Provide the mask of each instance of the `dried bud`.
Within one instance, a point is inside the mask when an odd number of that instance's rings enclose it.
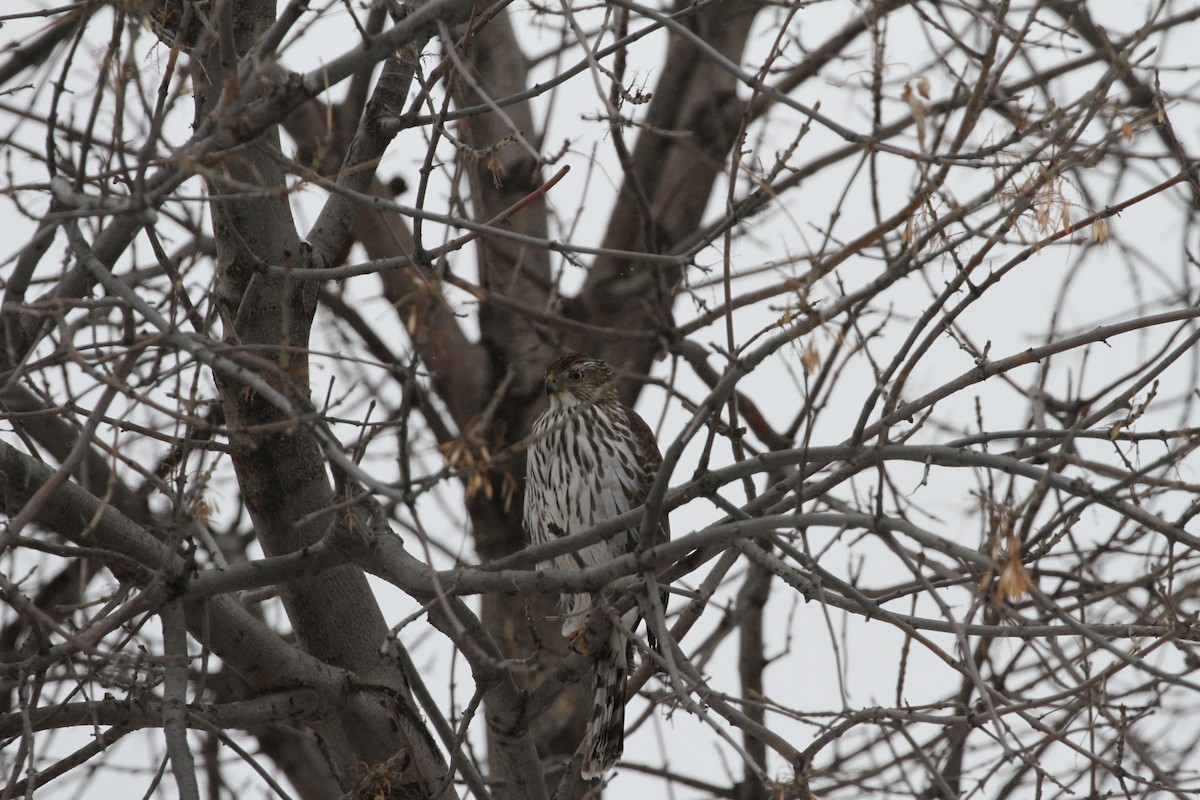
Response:
[[[901,98],[909,107],[917,128],[918,143],[921,150],[925,152],[926,129],[925,122],[928,111],[928,106],[919,96],[928,97],[928,84],[926,80],[922,89],[922,79],[918,78],[917,83],[917,91],[913,91],[912,82],[906,82],[902,93]]]
[[[804,345],[801,351],[801,362],[806,374],[811,374],[819,368],[821,363],[821,357],[813,342],[810,341]]]

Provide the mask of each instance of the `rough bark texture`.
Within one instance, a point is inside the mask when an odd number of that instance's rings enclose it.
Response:
[[[0,76],[5,226],[25,238],[0,265],[0,707],[5,797],[45,792],[56,776],[125,770],[110,754],[146,751],[146,790],[221,797],[246,782],[232,740],[303,797],[573,799],[599,795],[573,762],[590,708],[592,658],[569,651],[555,615],[560,592],[602,594],[619,614],[639,603],[662,623],[648,578],[674,583],[658,651],[636,631],[625,758],[610,794],[701,794],[739,799],[913,797],[1186,794],[1194,784],[1198,553],[1196,351],[1200,339],[1189,223],[1197,206],[1196,88],[1169,58],[1194,39],[1200,8],[1058,2],[974,4],[678,0],[665,9],[622,0],[602,4],[332,3],[150,0],[5,11]],[[615,365],[626,404],[651,382],[668,479],[635,516],[529,550],[520,519],[527,433],[543,407],[542,369],[565,350],[584,350]],[[568,551],[687,504],[672,541],[578,571]],[[63,753],[58,728],[92,735],[77,751]],[[599,613],[588,619],[583,645],[612,633]],[[1182,219],[1162,236],[1129,219]],[[586,222],[603,226],[597,242],[568,241]],[[115,750],[121,738],[155,736],[154,746]],[[833,701],[802,694],[811,677]]]
[[[713,63],[695,42],[673,31],[669,39],[666,62],[669,66],[655,84],[643,134],[638,137],[606,231],[604,247],[618,250],[656,254],[667,253],[698,229],[716,179],[728,165],[728,154],[738,131],[746,105],[738,99],[736,78]],[[603,255],[595,260],[572,312],[582,320],[613,329],[667,331],[673,325],[672,310],[681,269]],[[751,26],[763,5],[755,0],[709,4],[703,11],[683,16],[682,23],[722,56],[739,63]],[[613,343],[601,346],[601,355],[611,364],[632,374],[647,374],[658,343],[636,346]],[[635,399],[639,387],[629,383],[622,395],[627,403]],[[681,1],[675,9],[684,10],[689,4]]]
[[[468,173],[476,219],[490,219],[535,190],[544,175],[538,154],[528,149],[542,144],[528,102],[505,107],[503,114],[492,112],[462,120],[457,126],[461,137],[476,152],[463,155],[462,166]],[[490,365],[489,396],[505,387],[490,428],[511,443],[527,433],[543,404],[541,372],[556,351],[556,342],[509,311],[486,302],[480,307],[481,346]],[[569,651],[559,632],[557,594],[545,593],[521,596],[491,595],[483,599],[482,619],[509,658],[528,664],[516,676],[523,689],[533,690]],[[527,86],[527,65],[506,12],[467,35],[463,55],[470,75],[456,77],[456,99],[466,107],[516,94]],[[550,253],[543,249],[486,236],[479,244],[480,285],[486,289],[536,308],[547,307],[552,293]],[[495,479],[492,498],[481,493],[468,499],[476,550],[484,560],[494,560],[518,552],[527,540],[521,521],[524,458],[505,465],[508,476]],[[568,762],[583,734],[591,689],[583,682],[564,688],[552,706],[534,720],[532,731],[552,786],[561,778],[561,763]],[[513,229],[542,239],[548,233],[546,199],[540,198],[512,219]]]
[[[363,786],[386,786],[394,797],[424,797],[445,777],[445,766],[395,662],[383,647],[389,631],[362,570],[342,565],[314,577],[289,581],[279,587],[289,620],[303,649],[319,660],[356,676],[342,712],[317,727],[321,745],[345,791],[361,791]],[[271,151],[279,151],[279,131],[273,127],[223,160],[210,182],[218,259],[223,266],[218,290],[227,343],[237,349],[244,364],[293,401],[293,409],[310,410],[308,345],[319,285],[264,272],[263,265],[291,267],[311,265],[294,224],[285,189],[286,175]],[[338,519],[328,511],[337,503],[322,449],[311,428],[237,381],[219,381],[240,489],[259,541],[268,556],[287,555],[315,545]],[[239,56],[251,50],[262,31],[274,21],[275,2],[240,3],[231,19],[234,42],[213,42],[197,61],[197,119],[220,113],[238,87],[228,61],[229,47],[235,46]]]

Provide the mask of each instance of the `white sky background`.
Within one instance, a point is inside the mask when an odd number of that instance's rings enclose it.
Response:
[[[1046,342],[1052,313],[1060,304],[1059,337],[1152,310],[1190,281],[1185,256],[1179,248],[1182,213],[1164,197],[1136,206],[1110,221],[1115,239],[1101,249],[1078,236],[1071,244],[1049,247],[988,292],[962,319],[978,347],[990,340],[994,360]],[[805,712],[894,705],[902,636],[889,626],[803,604],[777,586],[769,605],[774,651],[788,653],[766,670],[767,694],[782,705]],[[547,127],[543,152],[556,152],[568,139],[571,174],[549,194],[556,212],[573,227],[550,235],[597,246],[620,178],[612,146],[592,117],[605,112],[591,75],[586,72],[534,103]],[[743,270],[812,251],[829,223],[831,204],[845,188],[848,165],[823,172],[752,221],[750,235],[735,239],[734,267]],[[657,713],[626,741],[626,764],[684,766],[693,777],[723,785],[741,777],[740,763],[696,718],[680,711],[666,718]],[[977,505],[970,471],[935,470],[924,485],[919,466],[892,472],[920,506],[938,510],[928,527],[969,547],[980,543],[979,522],[965,520]],[[869,80],[869,39],[864,35],[850,47],[864,62],[839,61],[793,95],[860,133],[870,130],[870,110],[857,104],[870,95],[841,89]],[[889,30],[885,123],[908,111],[899,97],[905,80],[927,74],[934,102],[953,88],[928,63],[929,49],[909,15],[897,14]],[[1107,348],[1089,348],[1086,364],[1075,354],[1057,358],[1049,389],[1064,396],[1067,382],[1096,388],[1152,352],[1162,332],[1113,339]],[[864,586],[885,586],[905,577],[884,548],[854,534],[833,543],[833,530],[813,530],[808,539],[814,551],[829,545],[820,563],[839,575],[858,573]],[[142,750],[164,751],[154,733],[122,741],[106,768],[84,786],[69,777],[39,793],[49,798],[102,791],[139,792],[149,782]],[[980,396],[989,429],[1024,426],[1028,404],[1002,381],[990,381],[938,406],[936,419],[964,431],[974,430],[974,399]],[[799,343],[745,379],[742,386],[776,426],[786,425],[800,403]],[[306,71],[354,46],[356,39],[343,11],[333,11],[282,56],[287,68]],[[871,377],[863,368],[842,386],[813,431],[813,445],[839,444],[853,428]],[[915,645],[909,657],[903,701],[915,705],[941,699],[959,682],[957,674]],[[403,632],[434,696],[447,697],[450,648],[420,620]],[[468,524],[450,486],[421,502],[422,523],[450,549],[469,548]],[[973,367],[972,357],[944,337],[910,381],[910,400]],[[799,13],[793,26],[804,46],[814,46],[862,10],[856,2],[817,2]],[[942,273],[911,277],[886,294],[890,307],[873,307],[873,315],[917,316],[955,266],[946,260]],[[1161,66],[1164,89],[1178,96],[1191,93],[1194,70],[1200,59],[1178,34],[1147,61]],[[1077,187],[1064,187],[1074,220],[1166,178],[1151,166],[1112,192],[1099,174],[1090,208]],[[518,3],[513,18],[530,56],[551,52],[559,43],[558,18],[540,18]],[[399,137],[378,172],[383,179],[400,174],[413,186],[425,150],[420,129]],[[676,403],[664,409],[665,392],[648,386],[638,407],[667,447],[688,419]],[[833,237],[847,241],[871,225],[865,170],[843,204]],[[1132,31],[1156,3],[1090,2],[1092,16],[1117,36]],[[314,362],[314,395],[323,393],[325,379],[338,378],[333,394],[351,391],[338,415],[360,419],[372,386],[347,387],[334,360]],[[1190,393],[1196,382],[1177,368],[1159,391],[1159,405],[1136,427],[1150,430],[1182,424],[1166,400]],[[49,93],[44,87],[0,98],[0,136],[30,140],[33,128],[17,119],[13,107],[45,105]],[[881,196],[885,216],[907,201],[916,179],[909,163],[885,157]],[[663,36],[653,34],[629,49],[627,74],[652,88],[661,66]],[[750,133],[771,142],[758,151],[766,158],[790,141],[802,120],[797,113],[780,109]],[[373,275],[349,281],[346,289],[375,325],[392,324]],[[713,686],[737,696],[735,639],[731,637],[705,666]],[[0,276],[33,227],[0,195],[7,245],[0,250]],[[724,515],[706,501],[696,501],[674,513],[671,525],[677,536],[708,525]],[[661,797],[661,783],[619,768],[610,790],[613,797]],[[1180,104],[1169,108],[1176,131],[1194,149],[1200,126],[1196,107]],[[758,304],[735,317],[740,340],[776,322],[783,308],[770,315]],[[417,606],[392,587],[377,583],[389,623],[406,618]],[[816,124],[795,159],[801,163],[842,143]],[[813,727],[775,715],[767,723],[802,748],[815,736]],[[1046,64],[1076,55],[1073,42],[1042,30],[1045,47],[1036,53]],[[45,762],[80,745],[89,731],[41,738]],[[311,188],[295,196],[300,231],[313,221],[325,195]],[[0,156],[16,183],[46,179],[17,151]],[[0,44],[26,39],[45,24],[35,18],[8,22],[0,30]],[[879,263],[856,258],[837,271],[850,286],[877,275]],[[969,175],[962,169],[950,189],[962,199],[990,186],[992,174]],[[394,470],[394,440],[379,436],[366,463],[381,471]],[[704,439],[693,440],[671,483],[689,480]],[[804,271],[801,262],[741,283],[741,290]],[[707,390],[682,367],[676,387],[697,402]],[[460,709],[470,697],[470,675],[459,660],[454,702]],[[715,608],[684,642],[689,653],[721,617]],[[472,252],[463,250],[450,260],[453,268],[473,280]],[[439,470],[442,458],[428,441],[426,464],[413,465],[416,473]],[[270,791],[247,770],[242,793],[267,797]],[[700,309],[686,295],[677,304],[676,321],[690,320]],[[145,34],[147,71],[167,55]],[[886,363],[898,343],[889,334],[871,348]],[[569,292],[583,280],[579,269],[564,262],[564,288]],[[1066,97],[1099,68],[1071,75],[1061,86]],[[724,329],[719,325],[692,338],[723,347]],[[759,54],[773,34],[766,13],[752,52]],[[1129,146],[1157,153],[1158,140],[1141,131]],[[1068,270],[1079,270],[1065,303],[1055,293]],[[1037,382],[1037,366],[1009,373],[1023,387]],[[714,306],[721,299],[721,286],[697,288],[695,295]],[[6,0],[0,14],[53,4]],[[431,189],[429,207],[444,209],[448,186]],[[554,59],[541,59],[531,82],[554,74]],[[234,487],[228,477],[213,490],[227,493],[226,511],[235,504]],[[722,253],[712,248],[701,256],[719,275]],[[834,345],[828,332],[811,336],[823,355]],[[875,490],[866,474],[853,486],[865,496]],[[924,600],[914,613],[942,616],[932,602]],[[717,188],[709,216],[720,213],[725,189]],[[646,703],[635,699],[626,719],[639,719]],[[730,452],[719,444],[712,463],[730,463]],[[740,582],[734,581],[714,604],[729,603]],[[1091,521],[1102,534],[1111,522],[1095,511]],[[593,11],[578,14],[585,28],[599,19]],[[10,575],[20,575],[23,563],[0,565]],[[733,502],[745,502],[734,485],[724,493]],[[967,596],[946,595],[959,613]],[[994,256],[997,266],[1017,248],[1001,249]],[[820,288],[828,298],[839,290],[828,280]],[[158,793],[171,797],[175,786],[166,779]],[[954,438],[929,429],[922,440]],[[403,333],[397,329],[393,349],[405,349]],[[190,133],[181,117],[176,143]],[[994,117],[998,138],[1009,130]],[[578,49],[563,56],[568,64],[579,58]],[[916,136],[896,140],[915,149]],[[930,636],[950,649],[949,637]],[[465,296],[451,296],[470,312]],[[1086,536],[1088,517],[1075,530]],[[1145,444],[1146,460],[1159,454]],[[693,287],[707,279],[692,273]],[[481,746],[482,719],[474,741]],[[656,374],[668,378],[668,362]],[[762,57],[746,60],[753,70]]]

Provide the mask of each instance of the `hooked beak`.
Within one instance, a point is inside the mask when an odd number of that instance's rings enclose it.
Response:
[[[547,375],[544,380],[544,390],[547,395],[551,395],[556,394],[559,388],[558,379],[556,375]]]

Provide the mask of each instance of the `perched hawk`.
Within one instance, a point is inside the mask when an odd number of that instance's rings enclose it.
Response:
[[[579,352],[556,359],[547,369],[543,383],[551,404],[533,425],[533,444],[529,447],[524,522],[534,544],[582,531],[643,504],[663,460],[649,427],[639,415],[619,401],[609,365]],[[594,706],[586,729],[582,777],[592,779],[613,768],[623,753],[624,703],[630,645],[625,635],[614,628],[607,649],[598,653],[594,673]],[[573,553],[556,557],[555,568],[574,569],[603,564],[636,548],[636,527]],[[590,594],[567,594],[562,597],[564,613],[563,635],[574,641],[583,631],[592,602]],[[670,532],[665,517],[656,530],[655,542],[666,541]],[[638,622],[636,608],[623,620],[630,628]]]

